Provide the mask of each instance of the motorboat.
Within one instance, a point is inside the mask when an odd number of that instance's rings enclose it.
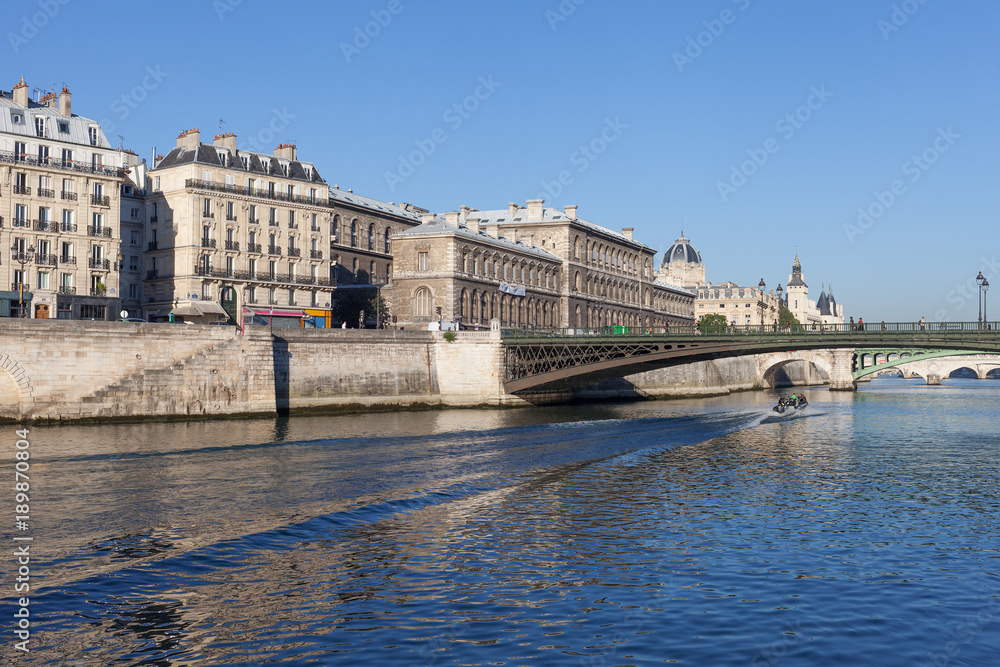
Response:
[[[795,393],[791,395],[783,394],[779,397],[778,404],[771,409],[777,413],[782,414],[788,410],[800,410],[804,408],[808,405],[808,401],[804,395]]]

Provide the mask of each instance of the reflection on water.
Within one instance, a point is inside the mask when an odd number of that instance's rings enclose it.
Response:
[[[992,664],[1000,649],[997,513],[1000,387],[969,381],[928,387],[877,379],[853,395],[810,390],[810,408],[793,419],[768,420],[775,396],[762,392],[711,399],[529,410],[431,412],[226,422],[33,429],[45,520],[37,529],[47,588],[37,600],[46,610],[26,665],[66,659],[68,664],[419,664],[631,664],[672,661],[688,664]]]

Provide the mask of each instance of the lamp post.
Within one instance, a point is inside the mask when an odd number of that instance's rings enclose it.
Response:
[[[975,279],[979,288],[979,298],[978,302],[979,306],[979,320],[978,318],[980,328],[982,327],[982,323],[984,320],[983,306],[984,294],[983,285],[986,280],[981,271],[980,271]]]
[[[25,317],[26,315],[24,308],[23,297],[23,292],[25,277],[25,265],[33,261],[35,252],[34,246],[29,246],[25,252],[24,247],[24,243],[22,239],[20,245],[16,239],[11,248],[12,253],[11,257],[21,265],[21,278],[18,282],[19,300],[19,317]]]
[[[779,283],[775,291],[777,298],[777,306],[776,325],[780,324],[780,310],[782,303],[782,299],[783,289],[780,283]]]
[[[984,323],[987,319],[986,294],[989,288],[988,280],[984,278],[981,287],[983,298],[982,296],[983,318]]]
[[[760,316],[762,332],[764,329],[765,322],[764,319],[766,306],[765,295],[765,289],[766,285],[763,279],[761,279],[758,285],[760,292]]]

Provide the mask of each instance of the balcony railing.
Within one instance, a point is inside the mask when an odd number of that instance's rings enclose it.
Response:
[[[298,229],[298,225],[296,222],[290,221],[288,224],[288,228],[291,229]]]
[[[91,257],[89,261],[89,268],[99,270],[110,270],[110,263],[108,259],[96,258]]]
[[[271,255],[281,255],[281,248],[277,246],[272,245],[268,245],[268,254]]]
[[[156,241],[152,241],[147,243],[147,251],[153,251],[158,249],[158,242]]]
[[[33,228],[35,231],[50,232],[59,232],[59,223],[45,220],[33,220]]]
[[[157,222],[158,220],[158,216],[154,215],[152,216],[150,216],[149,221],[152,222]]]
[[[70,295],[76,295],[76,288],[72,286],[61,286],[57,289],[59,294]]]
[[[312,226],[311,227],[311,231],[314,232],[320,232],[322,231],[319,225],[314,225]]]
[[[116,178],[124,177],[124,171],[120,168],[101,165],[91,165],[81,162],[76,162],[69,160],[41,159],[31,156],[16,154],[11,151],[0,151],[0,162],[5,162],[41,166],[69,171],[94,174]]]
[[[60,231],[64,232],[75,233],[78,231],[78,226],[74,223],[60,223]]]
[[[310,250],[310,258],[312,259],[316,259],[320,260],[323,259],[323,252],[319,250]]]
[[[111,237],[111,227],[106,227],[88,226],[88,236],[97,237]]]
[[[15,282],[12,284],[11,291],[25,291],[25,292],[30,290],[30,286],[28,284]]]
[[[275,220],[270,220],[268,223],[270,227],[278,227],[279,225],[279,223]]]
[[[203,211],[202,216],[203,218],[214,219],[214,216],[215,217],[213,212],[209,212]]]
[[[101,297],[106,296],[107,289],[100,289],[93,287],[90,290],[90,296],[97,296]]]
[[[55,198],[55,191],[51,189],[47,189],[39,188],[37,193],[39,197]]]
[[[57,266],[57,257],[55,254],[45,253],[37,253],[36,256],[36,264],[42,266]]]
[[[259,225],[259,219],[251,219],[247,221],[250,223],[248,224]]]
[[[332,206],[332,202],[317,199],[309,196],[293,195],[267,189],[259,189],[235,185],[229,185],[196,179],[185,179],[185,187],[189,188],[230,193],[243,196],[249,196],[287,202],[292,202],[310,205],[327,207]]]
[[[240,251],[240,242],[227,240],[225,243],[225,249],[232,251]]]
[[[216,248],[216,239],[209,239],[203,238],[201,241],[201,247],[206,248],[212,248],[212,249]]]
[[[63,191],[61,193],[61,198],[64,200],[77,201],[78,197],[77,192]]]
[[[231,221],[236,222],[237,220],[236,216],[234,215],[227,214],[226,217],[226,221]]]
[[[262,253],[262,248],[261,244],[250,243],[247,247],[247,251],[253,253]]]
[[[110,197],[108,196],[92,194],[91,197],[91,204],[97,206],[110,207]]]
[[[301,249],[299,248],[295,248],[289,247],[288,250],[288,256],[293,257],[300,257],[301,255]]]
[[[31,193],[31,188],[28,186],[13,185],[13,194],[30,195]]]
[[[16,227],[30,228],[31,224],[30,220],[22,218],[15,217],[12,221],[13,226]]]
[[[63,255],[59,257],[59,262],[63,264],[67,264],[76,265],[76,257],[69,255]]]
[[[10,256],[11,260],[23,264],[30,263],[33,258],[33,253],[30,253],[22,251],[13,251]]]

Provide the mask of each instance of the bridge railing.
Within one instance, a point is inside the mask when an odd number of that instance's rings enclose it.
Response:
[[[816,324],[783,326],[779,325],[675,325],[648,327],[619,325],[575,328],[529,327],[513,327],[501,328],[501,335],[505,338],[565,338],[667,336],[708,336],[719,337],[807,335],[878,335],[890,333],[941,332],[1000,332],[1000,322],[887,322],[875,323]]]

